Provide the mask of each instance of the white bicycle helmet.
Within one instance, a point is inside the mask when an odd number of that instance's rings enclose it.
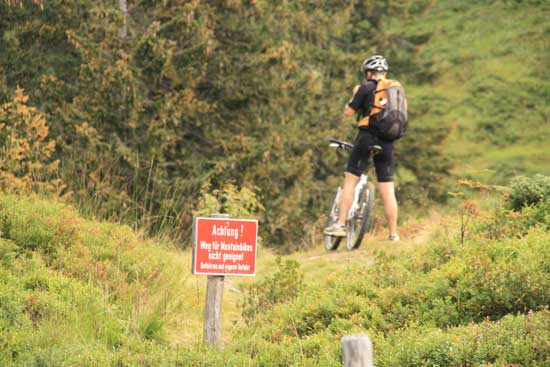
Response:
[[[361,68],[362,72],[364,73],[368,71],[387,71],[389,68],[387,60],[382,56],[380,55],[374,55],[370,57],[363,61]]]

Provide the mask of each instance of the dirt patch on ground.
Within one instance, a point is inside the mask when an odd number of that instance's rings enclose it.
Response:
[[[411,219],[401,225],[399,229],[401,240],[397,243],[387,241],[387,229],[382,225],[375,226],[375,232],[366,235],[359,249],[347,252],[344,241],[336,251],[325,251],[324,248],[319,248],[305,254],[298,259],[301,261],[314,261],[316,260],[358,262],[363,263],[372,261],[372,256],[375,251],[385,251],[391,253],[415,250],[416,247],[424,244],[430,240],[441,225],[443,217],[438,211],[432,211],[429,216],[421,219]]]

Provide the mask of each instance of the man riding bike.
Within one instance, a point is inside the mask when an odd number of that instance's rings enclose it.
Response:
[[[347,233],[345,225],[348,213],[353,201],[354,191],[361,175],[367,168],[369,148],[374,145],[382,146],[383,151],[373,157],[378,183],[378,188],[383,201],[385,215],[389,228],[389,241],[400,241],[397,232],[397,224],[398,208],[394,188],[393,178],[394,174],[393,141],[386,140],[378,137],[374,124],[369,125],[369,119],[375,97],[376,88],[379,81],[385,79],[389,67],[386,59],[380,55],[375,55],[363,61],[361,68],[367,79],[366,83],[354,86],[352,98],[344,107],[344,116],[350,117],[357,113],[358,133],[346,167],[344,178],[337,222],[325,229],[324,234],[332,236],[345,237]]]

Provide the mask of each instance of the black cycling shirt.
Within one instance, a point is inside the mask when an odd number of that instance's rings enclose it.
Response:
[[[357,121],[368,115],[371,111],[374,100],[374,94],[377,84],[377,80],[370,79],[365,83],[361,85],[355,94],[353,98],[347,105],[354,110],[357,114]]]

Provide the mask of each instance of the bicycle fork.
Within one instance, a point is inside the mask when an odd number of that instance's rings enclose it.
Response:
[[[341,187],[338,187],[335,200],[334,200],[332,208],[330,212],[335,221],[337,221],[339,213],[339,207],[342,189]]]

